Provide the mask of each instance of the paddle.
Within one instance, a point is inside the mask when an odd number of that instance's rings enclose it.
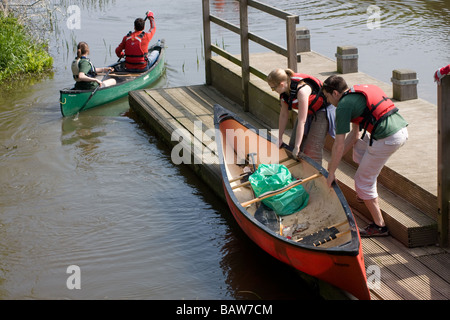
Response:
[[[78,113],[84,110],[84,109],[90,100],[94,95],[97,91],[99,87],[100,88],[101,85],[98,85],[93,91],[87,100],[84,104],[80,109],[78,112]],[[103,82],[109,74],[111,71],[112,70],[108,70],[108,71],[102,79],[101,81]]]
[[[283,193],[297,186],[314,179],[319,177],[323,175],[321,173],[317,173],[315,174],[302,180],[297,180],[284,187],[277,190],[267,192],[256,198],[240,204],[244,207],[246,207],[256,202],[258,202],[270,197]]]

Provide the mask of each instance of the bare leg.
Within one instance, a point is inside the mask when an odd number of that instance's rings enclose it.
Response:
[[[372,216],[374,223],[380,227],[384,227],[385,226],[385,222],[382,216],[378,201],[378,197],[375,197],[377,198],[367,200],[363,200],[365,204]]]

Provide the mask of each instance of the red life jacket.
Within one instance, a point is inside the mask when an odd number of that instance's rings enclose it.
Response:
[[[348,94],[363,94],[366,99],[366,108],[362,115],[351,120],[351,122],[359,124],[360,130],[364,128],[362,139],[367,131],[373,133],[380,122],[398,111],[398,109],[390,99],[386,97],[386,95],[381,88],[370,84],[368,85],[355,85],[343,94],[342,98]],[[373,135],[371,135],[370,145],[372,145]]]
[[[144,52],[141,47],[141,43],[145,33],[144,31],[137,35],[130,31],[127,36],[125,44],[125,53],[126,69],[143,69],[147,64],[147,56]]]
[[[326,100],[322,92],[322,83],[319,79],[309,75],[299,73],[295,73],[291,78],[290,90],[290,94],[283,93],[280,95],[280,99],[288,104],[290,110],[293,108],[298,110],[298,101],[297,96],[298,92],[303,86],[308,85],[312,88],[312,92],[309,97],[308,110],[308,114],[314,114],[320,109],[326,105]],[[305,84],[299,87],[298,88],[299,83],[303,81]]]

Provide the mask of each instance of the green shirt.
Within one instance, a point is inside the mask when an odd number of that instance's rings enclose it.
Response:
[[[365,96],[362,94],[348,94],[340,100],[336,109],[336,134],[345,134],[351,131],[351,120],[362,115],[366,107],[367,109]],[[400,114],[396,112],[380,122],[375,131],[372,135],[374,139],[383,139],[395,133],[408,125],[408,124]]]
[[[98,85],[98,83],[94,81],[90,82],[82,81],[77,81],[75,85],[75,89],[80,90],[90,90],[95,89]],[[94,66],[86,59],[80,59],[78,66],[79,68],[79,72],[82,72],[87,75],[90,76],[89,74],[91,73],[91,68]]]

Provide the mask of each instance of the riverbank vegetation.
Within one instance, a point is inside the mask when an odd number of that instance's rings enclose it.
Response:
[[[53,65],[53,59],[48,53],[46,44],[41,41],[35,40],[25,26],[13,15],[0,11],[0,41],[1,45],[0,54],[0,83],[6,80],[30,74],[38,74],[49,71]]]

